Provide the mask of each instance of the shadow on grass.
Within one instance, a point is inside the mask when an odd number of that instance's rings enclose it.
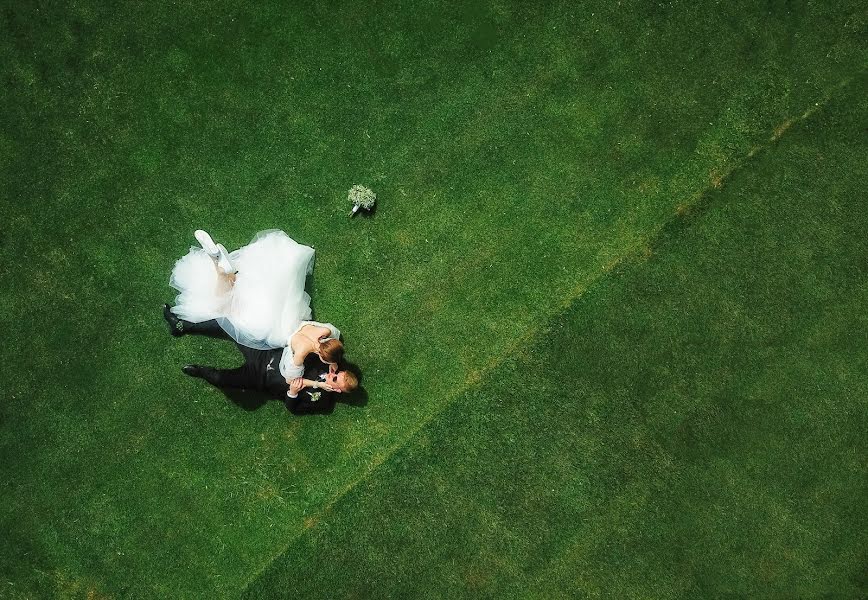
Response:
[[[260,391],[252,390],[229,388],[218,388],[224,395],[230,401],[244,410],[250,412],[257,410],[268,402],[272,398],[267,394]]]
[[[367,209],[361,209],[355,214],[350,214],[348,218],[355,219],[368,219],[373,218],[376,214],[378,208],[379,200],[378,196],[378,202],[374,204],[373,208]]]
[[[367,406],[368,402],[368,394],[363,385],[364,379],[362,371],[357,364],[346,361],[341,365],[341,370],[353,373],[357,378],[359,385],[353,392],[338,394],[338,398],[337,402],[350,406],[359,408]]]

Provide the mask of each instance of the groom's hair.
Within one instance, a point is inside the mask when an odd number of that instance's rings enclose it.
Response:
[[[353,372],[348,370],[343,371],[347,389],[346,391],[349,392],[353,391],[358,388],[359,382],[358,378]]]
[[[344,350],[343,344],[338,339],[328,339],[320,343],[319,355],[325,362],[332,363],[337,363],[343,358]]]

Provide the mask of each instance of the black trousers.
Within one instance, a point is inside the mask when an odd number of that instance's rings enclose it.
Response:
[[[235,343],[244,358],[244,365],[233,369],[204,368],[202,374],[203,378],[216,387],[225,388],[251,389],[267,393],[275,398],[284,398],[289,387],[279,369],[279,364],[284,349],[258,350]],[[204,335],[222,339],[231,339],[215,320],[198,323],[183,322],[184,332],[188,334]]]

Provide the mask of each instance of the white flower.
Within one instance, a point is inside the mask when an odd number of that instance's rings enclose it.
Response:
[[[321,396],[321,392],[317,391],[310,394],[310,396],[311,402],[315,402],[319,401]]]

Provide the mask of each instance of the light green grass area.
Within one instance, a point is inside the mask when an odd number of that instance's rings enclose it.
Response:
[[[779,144],[760,154],[692,211],[674,220],[647,251],[633,254],[562,314],[546,324],[531,345],[464,394],[371,477],[354,488],[249,589],[250,598],[297,597],[380,598],[388,597],[681,598],[749,597],[858,598],[864,591],[866,469],[864,436],[868,422],[868,243],[863,188],[868,103],[861,89],[851,88],[820,114],[796,126]]]
[[[246,588],[264,593],[299,573],[298,550],[321,539],[333,552],[366,511],[347,516],[347,500],[369,489],[392,495],[402,465],[417,458],[422,437],[437,431],[444,440],[469,392],[509,401],[515,391],[490,387],[499,372],[515,373],[528,348],[565,308],[602,296],[622,260],[653,244],[663,227],[743,169],[747,178],[756,156],[777,155],[776,143],[824,114],[830,98],[858,98],[866,57],[864,9],[859,2],[773,3],[487,3],[476,9],[446,2],[319,3],[287,9],[275,3],[155,2],[120,8],[85,1],[63,8],[22,4],[0,9],[0,182],[0,326],[6,335],[0,355],[0,481],[0,596],[234,597]],[[169,337],[159,314],[173,262],[187,250],[195,228],[205,228],[232,249],[259,230],[278,227],[318,250],[312,293],[316,316],[344,330],[350,356],[363,369],[369,402],[363,409],[340,406],[330,417],[292,418],[277,402],[249,414],[179,371],[184,362],[236,364],[233,347],[214,340]],[[504,541],[489,525],[488,505],[511,471],[495,467],[457,480],[465,509],[449,513],[481,540]],[[566,519],[559,528],[564,541],[544,546],[554,575],[522,586],[504,575],[503,588],[543,594],[576,581],[564,574],[582,563],[582,522]],[[436,575],[463,546],[444,530],[420,538],[403,508],[385,534],[422,544],[420,587],[437,595]],[[624,496],[626,487],[598,447],[599,459],[582,466],[595,488],[587,503]],[[606,503],[586,505],[595,539],[627,534],[631,516]],[[650,545],[598,554],[588,585],[603,585]],[[616,392],[625,405],[642,406],[630,372],[599,373],[598,398]],[[357,182],[375,189],[380,201],[374,217],[347,219],[346,191]],[[526,417],[539,431],[583,428],[542,405]],[[457,429],[468,454],[486,456],[491,433],[481,421],[475,430]],[[643,342],[633,346],[637,368],[669,370],[668,358]],[[720,590],[742,578],[738,548],[722,554]],[[567,344],[589,339],[578,322],[550,350],[570,353],[570,366],[583,359]],[[630,330],[627,324],[595,333],[601,357]],[[522,510],[528,524],[550,525],[545,497]],[[858,162],[840,178],[840,189],[860,193],[865,171]],[[499,434],[527,448],[527,428],[504,420]],[[512,574],[515,551],[493,548],[487,559]],[[346,589],[354,567],[341,564],[330,570],[336,590]],[[670,315],[659,328],[694,335],[689,323]],[[808,140],[842,153],[839,141],[819,130]],[[621,440],[600,416],[595,443]],[[691,505],[706,491],[683,487],[673,501]],[[755,179],[777,190],[789,166]],[[826,189],[804,194],[804,205],[827,201]],[[719,224],[716,241],[746,234]],[[836,163],[822,163],[815,180],[838,172]],[[798,344],[802,329],[788,330],[781,343]],[[775,236],[767,221],[744,224]],[[642,422],[645,437],[668,431]],[[579,456],[566,456],[563,469],[574,468]],[[443,591],[460,589],[443,575]],[[843,471],[837,485],[853,492]],[[648,308],[649,327],[662,310]],[[332,506],[336,525],[324,531]],[[838,102],[834,114],[856,110]],[[406,485],[425,485],[408,474]]]

